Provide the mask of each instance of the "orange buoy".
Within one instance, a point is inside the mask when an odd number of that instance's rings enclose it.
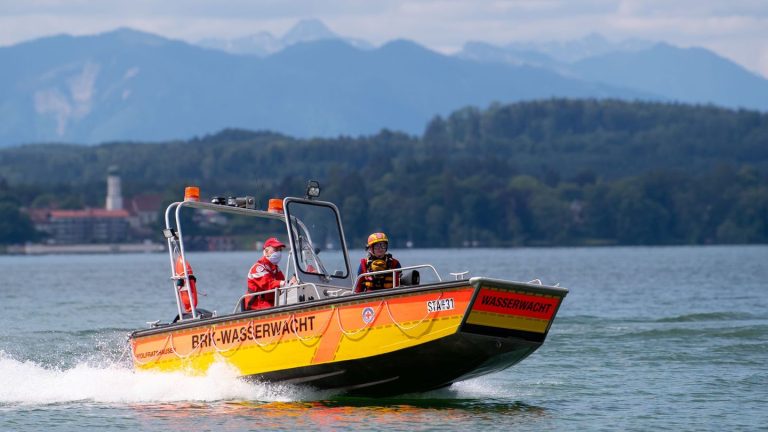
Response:
[[[197,308],[198,300],[196,285],[196,279],[194,276],[192,268],[188,261],[186,263],[186,269],[190,284],[189,291],[191,291],[192,297],[192,302],[190,302],[190,296],[188,291],[185,286],[186,282],[184,278],[184,263],[181,256],[178,255],[175,266],[175,276],[181,278],[177,280],[177,286],[179,291],[180,297],[185,313],[190,313],[192,309],[192,304]]]

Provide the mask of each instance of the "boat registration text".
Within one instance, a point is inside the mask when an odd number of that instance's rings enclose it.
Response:
[[[448,298],[446,299],[433,300],[427,302],[427,310],[430,314],[432,312],[452,310],[455,308],[455,303],[453,298]]]

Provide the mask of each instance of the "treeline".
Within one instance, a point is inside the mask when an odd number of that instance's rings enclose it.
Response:
[[[21,209],[25,203],[21,197],[23,194],[20,189],[12,190],[4,179],[0,177],[0,245],[7,244],[21,243],[35,240],[39,237],[29,217]]]
[[[255,195],[263,206],[270,197],[302,194],[307,179],[318,179],[324,187],[323,197],[340,206],[349,240],[359,245],[368,232],[379,229],[389,232],[397,246],[409,241],[418,246],[495,246],[534,245],[765,243],[768,239],[768,114],[669,104],[581,100],[552,100],[493,106],[484,111],[468,108],[431,121],[421,138],[388,131],[369,137],[300,140],[272,133],[228,130],[212,136],[166,143],[111,143],[93,147],[56,144],[23,146],[0,151],[0,174],[7,180],[4,202],[24,206],[57,205],[67,207],[103,205],[107,167],[119,165],[126,196],[149,192],[164,192],[169,200],[178,198],[185,184],[201,185],[204,196]],[[0,229],[0,239],[5,242],[14,241]]]
[[[349,234],[359,246],[370,231],[381,229],[391,234],[401,246],[408,240],[419,246],[485,246],[635,244],[655,245],[665,244],[768,243],[768,187],[765,177],[749,166],[738,169],[723,166],[705,175],[695,177],[681,172],[659,171],[614,181],[585,180],[581,183],[564,181],[549,185],[543,179],[525,175],[506,177],[479,172],[447,169],[437,175],[421,176],[417,165],[402,165],[378,178],[347,172],[337,172],[328,178],[326,196],[340,205]],[[302,182],[295,180],[294,189],[301,190]]]

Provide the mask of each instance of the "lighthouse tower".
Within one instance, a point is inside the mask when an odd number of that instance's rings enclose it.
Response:
[[[119,170],[117,166],[113,165],[108,168],[107,186],[106,207],[105,205],[106,210],[123,210],[123,205],[121,191],[121,181],[119,175]]]

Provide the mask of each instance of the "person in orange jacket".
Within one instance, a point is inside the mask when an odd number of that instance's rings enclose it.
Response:
[[[264,244],[262,257],[250,268],[248,275],[248,289],[246,294],[250,294],[273,290],[288,284],[295,284],[296,280],[294,275],[290,281],[286,282],[285,277],[279,267],[285,245],[275,238],[271,237],[266,240]],[[273,292],[268,294],[247,296],[244,300],[244,310],[255,310],[273,307],[275,303],[275,294]]]

